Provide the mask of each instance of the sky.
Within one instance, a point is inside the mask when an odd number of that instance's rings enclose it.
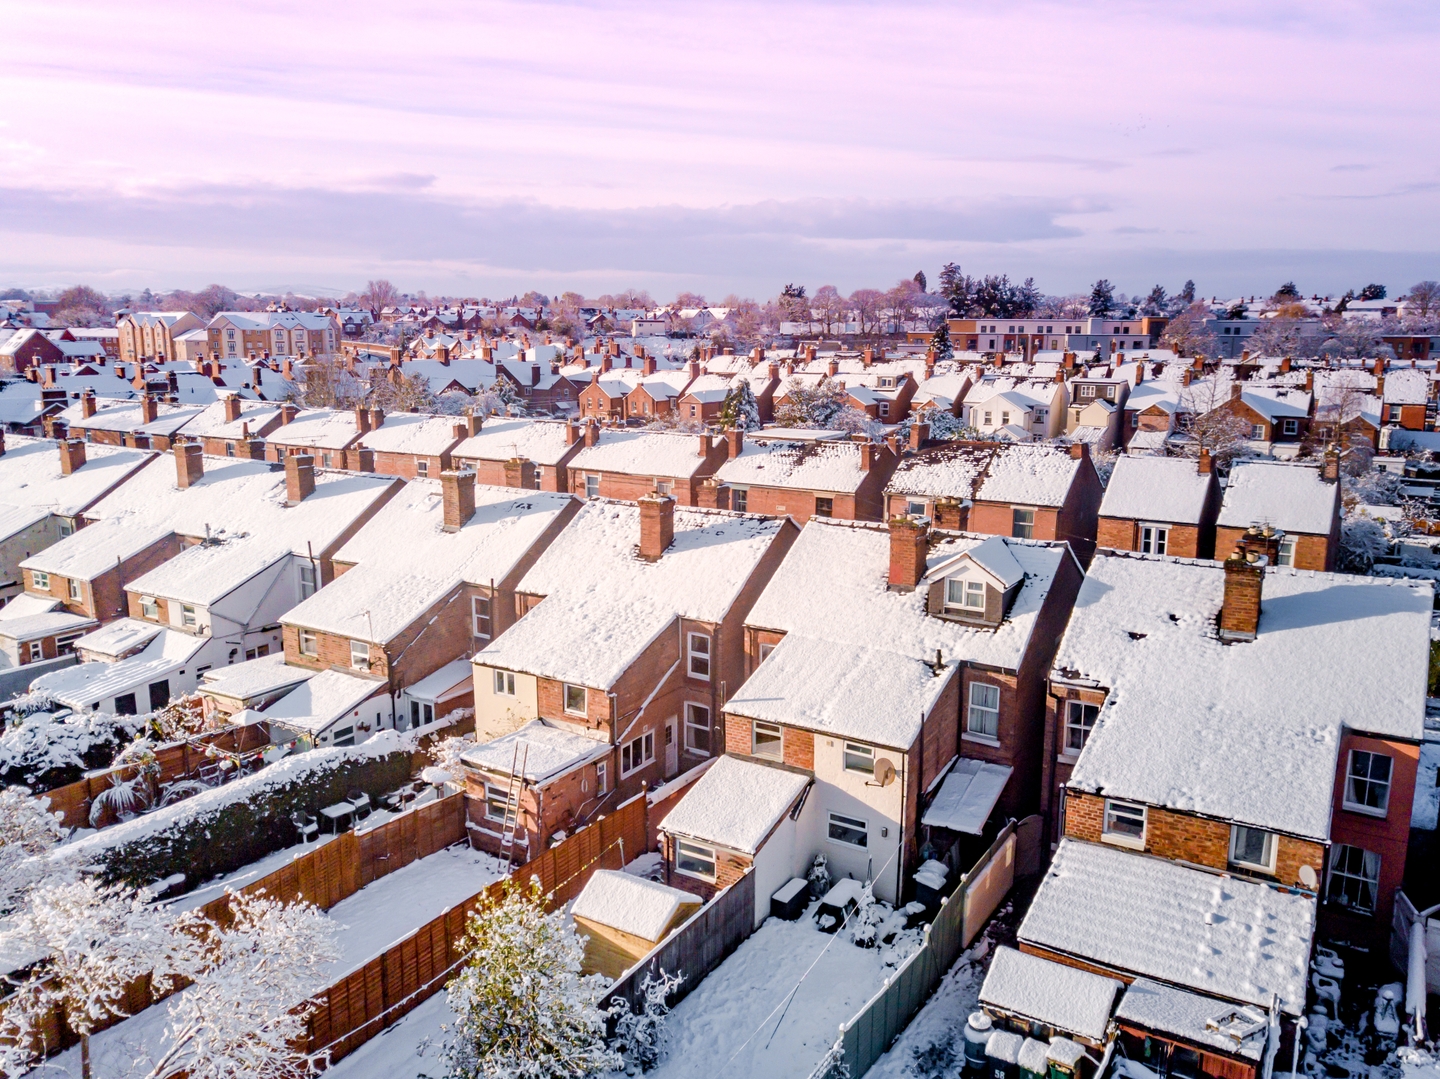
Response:
[[[1436,98],[1440,5],[1421,3],[975,3],[549,3],[330,3],[0,0],[0,21],[10,42],[0,73],[0,288],[89,284],[106,291],[203,287],[341,294],[383,276],[408,291],[480,296],[646,288],[660,301],[683,290],[768,298],[786,283],[878,288],[953,260],[968,272],[1032,276],[1046,293],[1077,292],[1102,275],[1129,293],[1194,279],[1203,295],[1267,294],[1285,280],[1323,295],[1379,280],[1396,293],[1440,272],[1440,112]]]

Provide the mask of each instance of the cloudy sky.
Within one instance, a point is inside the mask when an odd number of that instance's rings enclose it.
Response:
[[[383,275],[405,288],[479,295],[646,287],[663,300],[681,289],[768,296],[786,282],[880,287],[953,259],[969,271],[1033,275],[1045,292],[1075,291],[1102,274],[1128,292],[1194,278],[1205,295],[1268,291],[1291,277],[1307,292],[1440,277],[1440,125],[1435,68],[1440,6],[1433,3],[1000,3],[448,3],[80,2],[0,2],[7,48],[0,81],[0,286],[89,283],[107,290],[204,286],[346,290]]]

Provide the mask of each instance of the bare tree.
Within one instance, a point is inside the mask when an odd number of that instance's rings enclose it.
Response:
[[[360,297],[360,301],[367,306],[377,311],[385,307],[392,307],[397,305],[401,298],[399,290],[389,281],[385,279],[369,280],[365,290]]]
[[[884,294],[874,289],[865,288],[857,290],[850,295],[849,301],[858,316],[860,335],[864,337],[872,337],[877,333]]]
[[[1230,383],[1210,378],[1194,382],[1181,390],[1179,397],[1181,408],[1178,424],[1184,437],[1177,448],[1184,456],[1197,457],[1206,450],[1219,467],[1226,468],[1235,458],[1250,453],[1251,424],[1237,412],[1230,393]]]
[[[845,308],[845,302],[834,285],[825,285],[817,289],[812,300],[812,308],[816,318],[821,324],[823,333],[827,336],[831,336],[833,325],[843,319]]]
[[[1430,319],[1440,314],[1440,282],[1425,279],[1412,287],[1404,298],[1407,318]]]
[[[1161,344],[1182,356],[1215,355],[1215,335],[1204,323],[1210,315],[1209,308],[1203,304],[1195,303],[1168,322],[1162,335]]]

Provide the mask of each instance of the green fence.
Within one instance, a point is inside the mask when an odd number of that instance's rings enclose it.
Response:
[[[842,1025],[840,1038],[810,1079],[841,1075],[859,1079],[884,1054],[937,987],[941,979],[1007,895],[1014,877],[1016,846],[1016,824],[1012,821],[1003,829],[989,849],[961,879],[957,888],[942,904],[933,922],[926,929],[923,945],[907,959],[852,1019]]]

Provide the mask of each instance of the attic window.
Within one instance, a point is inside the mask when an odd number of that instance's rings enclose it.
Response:
[[[959,577],[953,577],[946,580],[946,597],[945,606],[947,610],[970,610],[983,612],[985,607],[985,585],[983,581],[969,580]]]

